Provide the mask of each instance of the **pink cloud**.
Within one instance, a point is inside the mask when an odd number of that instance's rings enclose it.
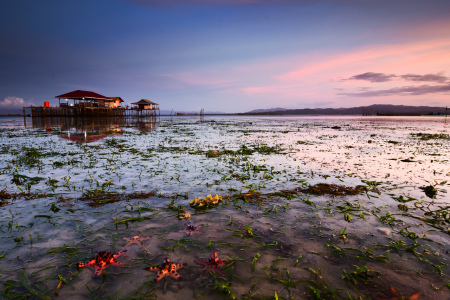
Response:
[[[446,66],[450,66],[450,57],[449,53],[450,45],[450,40],[447,39],[424,43],[420,42],[391,45],[381,45],[361,48],[343,53],[337,53],[333,55],[326,55],[315,57],[308,63],[298,68],[274,77],[283,82],[308,80],[309,78],[318,76],[324,79],[336,76],[344,76],[350,72],[354,73],[359,71],[363,72],[368,70],[373,71],[379,71],[392,73],[427,72],[427,73],[439,71]],[[436,60],[435,56],[441,58]],[[434,69],[440,66],[438,70]],[[440,60],[445,57],[444,61]]]
[[[27,107],[35,104],[29,101],[25,101],[23,98],[15,97],[8,97],[1,101],[0,102],[0,107],[3,108],[18,108]]]
[[[450,70],[450,39],[439,39],[431,41],[419,41],[366,47],[331,53],[319,52],[304,53],[289,57],[277,58],[257,64],[239,66],[237,73],[249,75],[254,74],[252,84],[248,82],[246,86],[239,88],[240,93],[263,100],[276,99],[280,107],[289,103],[296,106],[325,101],[333,101],[341,106],[346,107],[354,105],[380,103],[405,104],[411,103],[424,104],[424,96],[426,92],[426,101],[444,102],[444,98],[442,94],[447,92],[437,88],[430,87],[427,92],[423,88],[416,89],[415,86],[423,85],[423,81],[408,80],[407,84],[410,88],[404,87],[406,81],[402,75],[409,74],[418,74],[419,78],[424,78],[430,74],[439,74],[443,75],[442,70]],[[364,74],[370,72],[384,74],[397,74],[389,80],[370,81],[350,80],[343,80],[359,74]],[[400,101],[396,91],[403,92],[404,98]],[[379,96],[374,99],[374,95]]]

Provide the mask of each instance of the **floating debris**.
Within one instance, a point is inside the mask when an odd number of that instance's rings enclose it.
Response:
[[[191,216],[189,213],[185,212],[180,212],[177,217],[181,220],[190,218]]]
[[[2,207],[10,203],[9,202],[7,199],[11,199],[14,195],[9,193],[4,190],[1,190],[0,193],[0,207]]]
[[[205,209],[218,206],[220,201],[222,201],[223,197],[217,195],[217,193],[213,198],[211,194],[210,194],[205,198],[194,198],[196,199],[190,201],[190,205],[192,208],[199,209]]]

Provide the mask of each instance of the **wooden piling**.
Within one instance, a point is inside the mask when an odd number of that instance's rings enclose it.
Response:
[[[134,117],[153,116],[157,116],[156,110],[152,109],[122,108],[94,107],[63,106],[55,107],[36,107],[23,107],[23,113],[26,117],[27,108],[31,110],[31,116],[34,117],[50,118],[57,117]]]

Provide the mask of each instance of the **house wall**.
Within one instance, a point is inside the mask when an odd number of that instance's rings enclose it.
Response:
[[[153,105],[149,104],[139,104],[138,107],[140,109],[153,109]]]
[[[137,103],[132,103],[132,108],[148,110],[157,110],[159,109],[157,104],[153,104],[144,102],[139,102]]]

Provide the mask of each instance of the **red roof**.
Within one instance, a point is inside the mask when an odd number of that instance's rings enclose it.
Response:
[[[54,97],[57,98],[61,98],[74,99],[83,100],[81,99],[90,100],[112,100],[111,98],[89,91],[78,90],[71,92]]]

